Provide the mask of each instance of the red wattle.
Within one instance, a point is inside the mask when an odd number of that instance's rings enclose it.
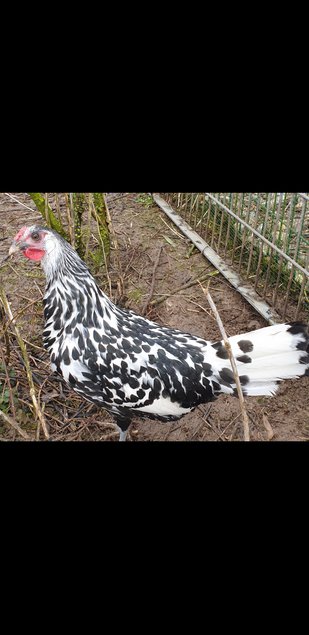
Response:
[[[44,250],[38,249],[28,248],[24,250],[23,253],[25,256],[26,257],[32,260],[39,261],[44,256],[45,252]]]

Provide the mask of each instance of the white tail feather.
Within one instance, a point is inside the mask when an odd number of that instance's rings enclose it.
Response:
[[[244,377],[244,394],[250,396],[256,396],[260,395],[271,396],[278,390],[278,382],[285,379],[292,379],[305,375],[309,375],[309,337],[308,328],[305,324],[296,323],[292,324],[278,324],[228,338],[236,361],[239,375]],[[220,359],[220,355],[217,351],[215,367],[218,373],[217,377],[220,383],[220,370],[231,367],[228,359]],[[233,393],[234,383],[231,387],[222,385],[222,392]]]

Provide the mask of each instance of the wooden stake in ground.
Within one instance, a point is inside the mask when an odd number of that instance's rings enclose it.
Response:
[[[223,324],[218,311],[212,298],[208,290],[208,288],[206,289],[199,283],[204,293],[213,312],[215,317],[227,351],[232,368],[235,380],[238,395],[239,399],[243,422],[244,432],[244,441],[250,441],[249,425],[249,421],[245,406],[245,403],[235,359],[233,355],[230,343],[228,340]]]

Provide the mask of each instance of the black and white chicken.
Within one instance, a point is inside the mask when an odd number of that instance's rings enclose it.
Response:
[[[45,329],[43,333],[44,347],[49,351],[52,370],[59,373],[72,389],[88,400],[104,408],[113,415],[120,430],[120,440],[124,441],[132,418],[135,414],[166,421],[178,419],[199,405],[211,400],[221,393],[236,394],[236,385],[226,350],[222,342],[211,342],[169,327],[165,327],[139,316],[132,311],[119,308],[100,290],[86,265],[70,245],[54,231],[37,225],[29,227],[23,226],[15,237],[9,253],[20,251],[29,259],[41,262],[47,281],[44,299]],[[299,322],[274,325],[229,338],[236,361],[244,394],[248,396],[273,396],[281,380],[309,374],[309,335],[307,326]]]

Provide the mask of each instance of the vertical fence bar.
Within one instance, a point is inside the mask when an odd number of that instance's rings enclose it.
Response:
[[[228,220],[227,224],[226,237],[224,249],[224,256],[225,258],[228,246],[230,231],[231,224],[232,222],[235,223],[235,219],[232,219],[229,214],[228,216]],[[235,207],[237,206],[237,202],[238,194],[236,193],[237,194],[232,193],[231,200],[231,204],[230,206],[233,212],[234,197],[235,195],[236,199]]]
[[[236,262],[238,271],[243,270],[246,278],[254,278],[254,290],[259,289],[260,295],[269,301],[276,307],[279,303],[281,315],[286,316],[290,298],[297,299],[297,306],[294,302],[293,318],[301,312],[303,306],[309,305],[307,288],[308,275],[309,215],[308,194],[270,193],[176,193],[169,196],[181,216],[189,222],[206,242],[222,256],[232,262]],[[271,301],[269,297],[269,287],[271,287]]]
[[[184,210],[185,214],[185,218],[188,222],[188,204],[190,195],[187,192],[185,195]]]
[[[248,279],[250,271],[252,258],[253,254],[255,236],[252,232],[251,241],[249,254],[248,265],[247,264],[246,278]],[[255,221],[251,224],[255,227],[253,228],[256,229],[258,225],[259,215],[260,195],[260,193],[257,198],[257,205],[256,203],[257,210],[255,216]]]
[[[198,217],[201,212],[200,205],[200,198],[201,196],[198,192],[195,207],[194,224],[194,226],[195,231],[197,227]]]
[[[240,222],[236,222],[235,225],[235,229],[233,245],[231,259],[232,265],[234,262],[235,256],[235,252],[237,248],[237,243],[239,240],[239,230],[241,226]],[[244,198],[244,193],[240,194],[239,203],[238,215],[242,218],[243,214]]]
[[[218,252],[220,252],[220,245],[222,236],[222,232],[225,218],[225,213],[222,209],[221,212],[221,218],[219,232],[218,240],[217,245]]]
[[[210,198],[208,197],[207,196],[208,206],[208,215],[206,223],[205,231],[205,235],[204,237],[206,241],[207,239],[208,229],[210,225],[211,213],[212,203]],[[206,194],[205,197],[206,199]]]
[[[192,212],[194,197],[194,193],[191,193],[190,197],[190,201],[189,216],[188,223],[191,227],[191,220]]]
[[[286,214],[286,230],[283,237],[282,241],[283,243],[282,248],[287,254],[288,250],[289,238],[290,225],[295,199],[295,197],[293,196],[288,206],[288,210]],[[282,272],[284,261],[284,257],[279,255],[278,266],[278,272],[272,299],[273,305],[276,306],[277,301],[277,297],[279,286],[282,276]]]
[[[272,231],[273,233],[272,237],[272,241],[275,245],[277,240],[276,234],[279,222],[282,200],[282,193],[280,193],[279,196],[277,211],[275,215],[275,220]],[[274,255],[274,251],[271,247],[271,252],[269,256],[269,261],[266,276],[265,284],[263,290],[264,297],[266,297],[268,285],[269,285],[269,280],[271,272],[271,268]]]
[[[204,220],[207,213],[206,208],[206,196],[205,194],[201,194],[201,200],[200,205],[201,211],[199,220],[197,222],[196,229],[200,229],[199,230],[201,237],[204,237]]]
[[[213,246],[215,235],[215,230],[216,226],[218,209],[218,204],[216,200],[215,204],[214,215],[213,220],[212,233],[210,245],[212,248]],[[214,194],[215,198],[217,198],[217,196],[218,195]]]
[[[304,224],[307,202],[304,198],[302,204],[302,210],[300,218],[298,222],[298,229],[296,245],[294,255],[294,259],[296,260],[298,259],[300,246]]]
[[[254,288],[256,291],[260,281],[260,271],[261,267],[262,259],[265,254],[265,243],[261,240],[259,243],[259,251],[257,267],[257,274],[255,280]],[[271,194],[268,194],[266,201],[266,211],[261,232],[264,238],[267,231],[269,212],[270,212],[271,198]]]
[[[239,263],[238,272],[240,272],[242,265],[243,255],[245,247],[246,240],[246,236],[248,231],[246,227],[244,226],[242,230],[243,233],[242,238],[242,242],[240,256]],[[250,192],[249,196],[248,207],[247,213],[245,219],[246,222],[249,223],[252,195]]]

